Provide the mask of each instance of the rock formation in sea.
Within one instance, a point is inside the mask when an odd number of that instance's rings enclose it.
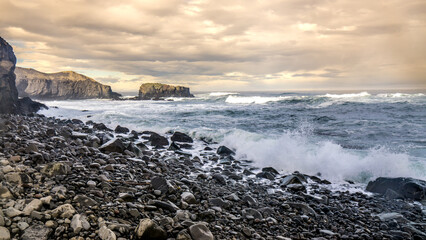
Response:
[[[16,80],[17,89],[20,97],[31,97],[39,99],[88,99],[95,98],[116,99],[120,97],[121,95],[112,91],[110,86],[104,85],[87,76],[71,71],[67,71],[55,73],[45,73],[32,69],[17,67],[15,72],[17,77]]]
[[[0,114],[13,114],[24,113],[37,112],[41,108],[47,108],[46,106],[40,103],[33,101],[28,97],[21,99],[18,98],[18,92],[15,83],[15,75],[16,57],[13,51],[12,46],[7,43],[4,39],[0,37]]]
[[[176,86],[158,83],[145,83],[140,86],[138,99],[143,100],[158,99],[170,97],[195,97],[190,93],[190,89],[186,87],[180,86]]]

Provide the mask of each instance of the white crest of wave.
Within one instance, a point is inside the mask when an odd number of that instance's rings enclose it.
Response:
[[[215,96],[213,97],[222,96],[233,95],[237,95],[240,93],[228,92],[212,92],[208,95],[211,96]]]
[[[264,104],[270,102],[275,102],[283,100],[289,98],[287,97],[269,97],[253,96],[249,96],[245,97],[241,96],[234,96],[230,95],[232,96],[228,96],[225,102],[229,103],[238,104],[253,104],[251,103],[258,104]]]
[[[359,93],[342,94],[326,94],[325,97],[334,98],[352,98],[367,97],[372,95],[367,92],[361,92]]]
[[[324,141],[317,143],[312,143],[307,136],[300,134],[286,133],[276,138],[264,138],[259,135],[240,131],[236,131],[224,138],[223,144],[235,148],[238,158],[253,160],[255,165],[259,167],[265,167],[270,166],[288,173],[299,171],[303,173],[314,175],[320,173],[326,179],[336,182],[340,182],[344,180],[349,179],[359,182],[365,182],[376,177],[414,177],[422,179],[426,179],[425,166],[414,166],[408,155],[401,153],[393,153],[384,148],[379,148],[362,151],[358,151],[350,149],[344,149],[339,145],[328,141]]]
[[[410,98],[421,97],[425,96],[424,94],[420,93],[413,94],[401,93],[384,93],[382,94],[378,94],[377,97],[386,98]]]

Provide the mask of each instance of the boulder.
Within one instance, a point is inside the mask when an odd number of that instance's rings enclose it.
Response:
[[[110,86],[104,85],[87,76],[71,71],[60,72],[56,73],[46,73],[40,72],[34,69],[23,68],[17,67],[15,72],[16,74],[16,86],[20,97],[31,97],[39,99],[86,99],[95,98],[118,99],[121,95],[112,91]]]
[[[148,140],[151,142],[151,146],[153,146],[159,148],[163,147],[164,146],[169,145],[168,139],[156,133],[151,133],[151,134]]]
[[[375,180],[369,182],[366,188],[367,191],[380,194],[385,195],[385,194],[390,195],[389,190],[391,190],[393,198],[396,198],[398,194],[403,198],[415,200],[421,200],[425,199],[426,187],[426,181],[410,178],[401,178],[403,177],[396,178],[392,178],[380,177]]]
[[[171,138],[172,141],[180,142],[184,142],[193,143],[193,139],[191,137],[184,133],[180,132],[176,131],[178,132],[174,132],[173,136]]]
[[[33,225],[25,230],[23,235],[21,237],[22,240],[45,240],[49,239],[49,236],[52,231],[52,229],[47,227],[43,225]]]
[[[98,236],[99,234],[100,239],[105,240],[116,240],[116,238],[117,238],[115,233],[111,230],[106,227],[107,226],[102,226],[99,230]]]
[[[99,148],[102,152],[113,152],[124,153],[124,152],[126,149],[126,147],[123,142],[119,139],[113,139],[104,144]]]
[[[115,133],[124,133],[124,134],[129,132],[130,130],[128,128],[120,126],[119,124],[115,129],[115,131],[114,129]]]
[[[228,148],[229,147],[224,146],[220,146],[217,150],[217,154],[224,156],[235,155],[235,152]]]
[[[214,236],[206,225],[202,223],[198,223],[189,227],[189,232],[193,240],[214,240]]]
[[[167,234],[164,229],[159,226],[153,221],[150,219],[146,218],[141,220],[140,220],[139,224],[135,230],[135,233],[136,239],[144,239],[159,240],[163,240],[167,239]]]
[[[159,99],[163,98],[172,97],[195,97],[191,94],[190,93],[190,89],[186,87],[180,86],[174,86],[165,84],[157,83],[145,83],[140,86],[138,99],[142,100]]]

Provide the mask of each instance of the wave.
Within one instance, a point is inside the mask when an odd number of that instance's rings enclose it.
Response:
[[[289,98],[288,96],[284,97],[281,96],[277,97],[272,97],[252,96],[234,96],[230,95],[232,96],[228,96],[225,102],[229,103],[238,104],[264,104],[270,102],[276,102],[284,100]]]
[[[213,97],[222,96],[233,95],[237,95],[240,93],[232,92],[213,92],[209,93],[209,96],[215,96]]]
[[[262,167],[271,166],[279,170],[289,173],[296,171],[314,175],[320,172],[323,177],[334,182],[340,182],[347,179],[364,183],[379,176],[388,177],[413,177],[421,179],[426,179],[426,167],[425,163],[421,161],[417,161],[407,154],[403,153],[395,153],[383,147],[378,147],[365,150],[346,149],[339,145],[330,141],[323,140],[315,142],[305,133],[288,132],[273,138],[267,138],[258,134],[237,130],[225,137],[222,143],[236,149],[237,156],[235,157],[254,161],[255,166]]]
[[[368,97],[372,95],[367,92],[361,92],[359,93],[340,94],[325,94],[325,97],[332,98],[353,98]]]

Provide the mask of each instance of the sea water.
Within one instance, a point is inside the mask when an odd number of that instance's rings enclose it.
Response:
[[[51,108],[41,111],[40,114],[61,118],[75,118],[85,121],[91,120],[104,123],[111,128],[121,125],[139,131],[150,130],[163,134],[170,130],[184,132],[197,139],[211,142],[218,146],[225,145],[236,150],[236,158],[241,159],[252,160],[254,166],[260,167],[271,166],[285,173],[299,171],[308,174],[319,174],[323,177],[335,182],[349,180],[364,183],[378,176],[400,177],[412,177],[426,180],[426,96],[424,91],[413,91],[408,93],[396,92],[391,93],[369,92],[332,93],[328,92],[215,92],[195,93],[195,98],[170,98],[165,101],[105,100],[84,100],[42,101]]]

